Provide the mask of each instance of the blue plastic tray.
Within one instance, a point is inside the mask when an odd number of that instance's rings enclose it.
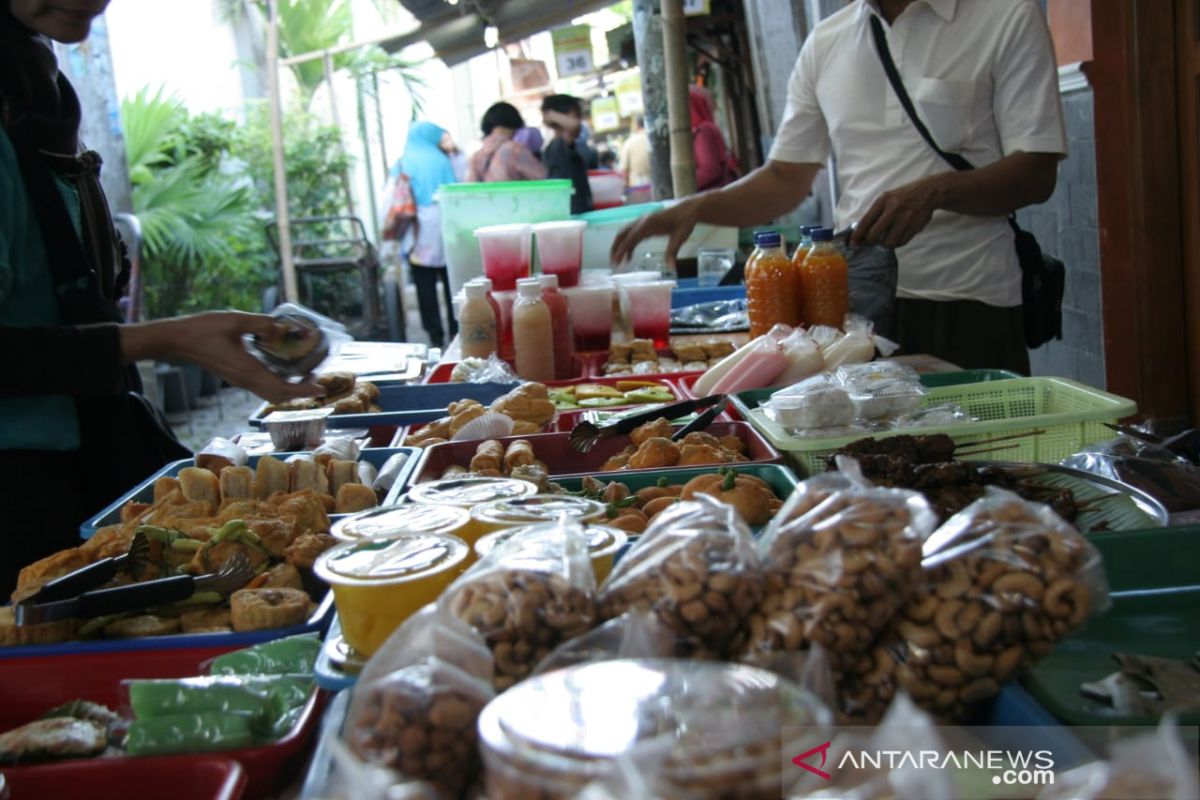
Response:
[[[329,591],[307,621],[300,625],[256,631],[225,633],[220,632],[172,635],[129,639],[112,639],[62,642],[54,644],[0,647],[0,666],[5,659],[40,658],[51,656],[73,656],[98,653],[125,652],[132,654],[145,651],[185,648],[221,648],[237,649],[289,636],[306,633],[324,634],[336,614],[333,599],[333,592]]]
[[[680,279],[676,288],[672,291],[671,306],[674,309],[701,303],[726,300],[744,299],[746,295],[745,286],[741,284],[726,286],[710,286],[700,287],[696,279]]]
[[[449,403],[465,399],[474,399],[486,405],[513,389],[514,384],[488,383],[448,383],[444,384],[419,384],[380,386],[380,395],[375,403],[383,410],[374,413],[330,415],[327,419],[327,428],[354,428],[390,425],[407,425],[431,422],[445,415]],[[248,422],[255,428],[262,428],[262,419],[267,413],[268,403],[262,403],[251,416]]]
[[[149,502],[153,499],[153,485],[159,478],[176,476],[186,467],[194,466],[193,459],[183,459],[169,464],[163,467],[80,526],[80,536],[84,539],[90,539],[100,527],[120,523],[120,510],[128,501]],[[395,483],[381,505],[391,504],[406,486],[419,459],[419,450],[411,447],[369,448],[361,450],[359,457],[379,468],[395,453],[407,453],[409,457]],[[262,456],[256,455],[248,458],[248,466],[255,467]],[[286,459],[304,453],[280,454]],[[343,515],[331,515],[331,520],[340,519]]]

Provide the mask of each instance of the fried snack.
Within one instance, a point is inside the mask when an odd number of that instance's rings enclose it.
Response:
[[[254,496],[253,486],[254,480],[254,472],[250,467],[242,466],[227,466],[220,471],[219,488],[222,497],[226,502],[232,499],[250,498]]]
[[[174,634],[180,631],[181,624],[179,618],[169,617],[161,617],[148,614],[144,614],[113,621],[104,627],[105,637],[116,638],[133,638]]]
[[[11,605],[0,606],[0,647],[14,646],[20,644],[20,628],[16,625],[14,612]]]
[[[723,468],[716,473],[694,477],[681,490],[681,499],[691,500],[702,494],[711,496],[737,509],[743,520],[752,527],[768,523],[782,504],[769,484],[755,476],[738,474],[735,470]]]
[[[524,383],[492,403],[491,410],[508,416],[514,420],[524,420],[542,426],[551,421],[557,413],[554,405],[548,398],[548,390],[542,383]]]
[[[648,339],[635,339],[630,342],[630,361],[636,363],[639,361],[658,361],[658,356],[653,341]]]
[[[92,757],[103,753],[108,743],[107,729],[103,726],[92,721],[66,716],[39,719],[0,735],[0,764],[16,764],[33,762]]]
[[[353,373],[344,371],[333,371],[316,376],[316,383],[324,388],[327,396],[343,394],[351,391],[356,387],[357,378]]]
[[[294,565],[287,563],[280,563],[267,570],[262,588],[278,588],[303,589],[302,577],[299,571]]]
[[[747,446],[745,441],[741,438],[735,435],[727,435],[719,437],[718,444],[724,449],[737,454],[745,454]]]
[[[515,468],[532,465],[536,460],[531,443],[527,440],[519,439],[510,443],[503,457],[503,471],[511,473]]]
[[[330,493],[337,495],[339,489],[344,485],[349,484],[360,483],[358,473],[356,461],[330,459],[326,467],[327,481]]]
[[[461,465],[455,464],[451,464],[444,470],[440,477],[443,479],[468,474],[469,470]]]
[[[511,435],[516,436],[522,436],[538,434],[542,430],[541,426],[526,420],[515,420],[512,428]]]
[[[299,459],[290,463],[291,472],[290,491],[294,492],[306,490],[311,490],[319,494],[329,494],[329,484],[327,476],[320,466],[311,460]]]
[[[247,457],[245,450],[227,439],[217,437],[207,443],[194,457],[194,465],[199,468],[208,469],[218,476],[224,467],[245,465]]]
[[[669,439],[674,431],[670,420],[660,417],[635,428],[628,436],[633,445],[639,446],[648,439],[656,437]]]
[[[337,539],[326,533],[308,533],[299,537],[287,548],[286,553],[287,562],[301,569],[311,570],[315,561],[324,551],[337,544]]]
[[[127,525],[111,525],[99,528],[93,536],[81,544],[77,549],[79,553],[88,564],[100,559],[121,554],[127,552],[134,534],[134,527]]]
[[[277,513],[281,516],[292,516],[295,520],[295,530],[297,537],[307,533],[327,532],[331,526],[323,503],[312,491],[305,491],[289,495],[281,496],[277,505]]]
[[[12,597],[13,602],[17,602],[35,593],[46,583],[54,579],[68,574],[87,565],[89,561],[85,558],[80,548],[71,548],[47,556],[21,569],[18,576],[17,585]]]
[[[153,485],[153,503],[156,504],[168,500],[173,494],[178,493],[182,494],[179,479],[172,477],[163,477],[156,480]]]
[[[450,438],[452,438],[468,423],[486,413],[486,409],[480,405],[474,404],[461,409],[451,415],[449,424]]]
[[[695,431],[686,435],[679,443],[681,445],[707,445],[715,448],[720,447],[720,442],[715,436],[702,431]]]
[[[637,452],[637,448],[630,444],[622,451],[606,460],[601,466],[600,471],[615,471],[623,469],[626,467],[631,457]]]
[[[631,343],[611,342],[608,363],[611,364],[627,364],[631,361],[632,347]]]
[[[551,489],[548,472],[544,464],[536,463],[515,467],[510,474],[510,477],[528,482],[534,484],[538,489],[538,493],[549,493]]]
[[[180,471],[179,476],[180,485],[185,498],[190,501],[209,503],[214,510],[219,504],[221,498],[219,480],[210,470],[193,467],[186,467]]]
[[[476,472],[483,470],[500,470],[505,456],[505,452],[503,444],[496,440],[486,440],[477,445],[476,452],[469,464],[469,471]]]
[[[680,456],[680,448],[668,438],[658,437],[653,437],[644,441],[630,458],[627,465],[628,469],[639,469],[669,467],[678,464]]]
[[[709,361],[717,360],[725,357],[733,353],[735,349],[734,345],[730,342],[726,341],[712,341],[700,343],[702,348]]]
[[[447,412],[450,417],[472,408],[483,408],[482,404],[476,400],[470,398],[452,402],[447,406]]]
[[[0,606],[0,647],[20,645],[50,644],[66,641],[72,638],[76,624],[74,620],[62,620],[36,625],[17,626],[12,606]]]
[[[254,496],[260,499],[266,499],[277,492],[289,492],[290,473],[288,466],[278,459],[268,455],[260,458],[256,467],[256,472],[254,484]]]
[[[286,553],[286,549],[296,537],[294,517],[285,516],[272,518],[259,517],[245,520],[248,527],[254,534],[258,536],[263,547],[273,559],[283,559]]]
[[[269,563],[270,557],[264,548],[252,544],[248,542],[231,539],[226,539],[218,542],[209,541],[197,551],[188,566],[188,571],[197,575],[217,572],[231,559],[240,552],[255,569]]]
[[[277,588],[239,589],[230,598],[232,624],[235,631],[245,631],[271,629],[301,624],[308,618],[309,600],[307,593],[297,589]]]
[[[120,508],[120,522],[125,523],[137,520],[153,508],[153,504],[130,501]]]
[[[366,397],[368,401],[372,402],[378,399],[381,393],[379,389],[374,383],[367,381],[362,381],[354,388],[358,393]]]
[[[366,413],[370,407],[370,402],[360,394],[352,393],[332,403],[333,414],[355,414]]]
[[[709,357],[702,344],[696,343],[690,344],[678,344],[673,346],[672,349],[676,359],[681,362],[690,362],[707,361]]]
[[[716,447],[706,444],[684,444],[679,450],[678,466],[692,466],[724,463],[731,460],[729,453],[722,448]]]
[[[179,618],[181,632],[186,633],[232,632],[231,613],[228,609],[218,607],[214,608],[204,608],[182,612]]]
[[[356,483],[346,483],[337,492],[335,500],[334,513],[351,513],[373,508],[378,505],[378,499],[373,489],[362,484]]]

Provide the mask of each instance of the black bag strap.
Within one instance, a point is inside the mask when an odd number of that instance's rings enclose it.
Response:
[[[872,13],[870,23],[875,47],[885,72],[894,91],[910,119],[927,144],[945,161],[957,171],[969,171],[976,168],[961,155],[944,151],[936,142],[927,127],[921,119],[905,87],[892,57],[885,33],[878,15]],[[1021,232],[1014,214],[1009,214],[1007,219],[1015,234]]]

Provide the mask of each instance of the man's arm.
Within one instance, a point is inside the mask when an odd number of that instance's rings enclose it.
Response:
[[[850,241],[854,244],[881,244],[888,247],[901,247],[927,226],[935,209],[975,216],[1005,216],[1021,207],[1046,201],[1053,193],[1057,177],[1058,153],[1013,153],[985,167],[969,171],[950,170],[921,179],[881,194],[856,225]]]
[[[818,164],[794,163],[773,160],[734,183],[720,189],[694,196],[660,212],[642,217],[621,231],[614,243],[611,254],[614,264],[627,261],[638,243],[653,236],[669,236],[666,257],[673,261],[679,249],[698,223],[743,227],[762,223],[791,211],[808,195],[814,177],[821,168]]]

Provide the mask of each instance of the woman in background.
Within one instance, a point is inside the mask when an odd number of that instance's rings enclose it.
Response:
[[[737,176],[736,165],[729,152],[720,129],[715,122],[711,101],[708,92],[700,86],[689,85],[689,103],[693,136],[697,192],[720,187],[732,182]]]
[[[513,137],[516,142],[526,147],[540,163],[544,141],[541,132],[538,128],[526,126],[517,130]]]
[[[447,311],[447,324],[450,340],[457,334],[442,238],[440,209],[434,196],[441,185],[456,183],[457,179],[450,158],[441,146],[446,131],[431,121],[416,122],[409,131],[404,154],[396,167],[408,178],[417,213],[412,246],[407,255],[412,279],[416,289],[422,325],[433,347],[444,348],[447,340],[439,306],[438,283],[442,285]]]
[[[485,137],[480,148],[471,159],[467,182],[484,182],[534,180],[544,179],[547,174],[546,168],[533,155],[528,148],[514,140],[515,133],[526,126],[517,108],[508,103],[500,102],[490,107],[485,113],[481,123],[481,130]]]

